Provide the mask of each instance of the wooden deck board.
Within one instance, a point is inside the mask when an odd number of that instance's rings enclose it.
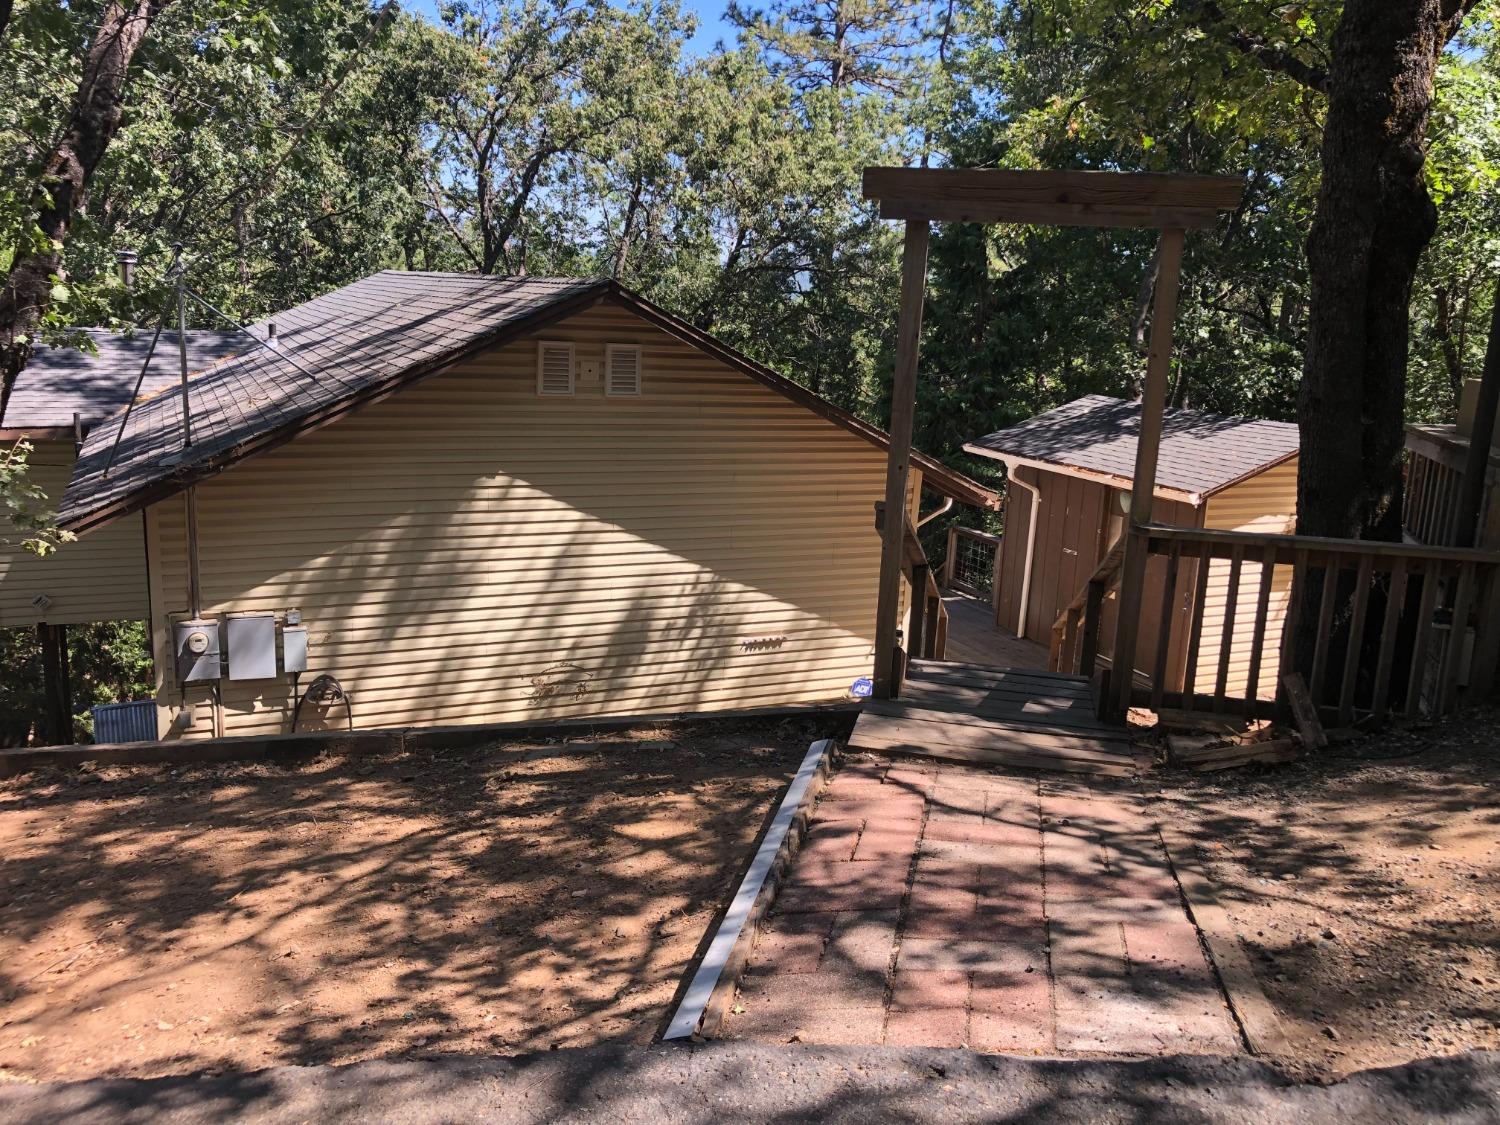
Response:
[[[949,617],[947,640],[947,659],[992,667],[1046,670],[1049,654],[1046,647],[1003,630],[996,622],[993,607],[987,602],[949,590],[943,590],[941,599]]]
[[[1138,755],[1125,728],[1106,724],[1097,718],[1090,684],[1078,677],[1027,669],[1009,669],[948,662],[914,661],[899,700],[871,700],[865,707],[850,738],[850,748],[1024,768],[1127,777],[1140,771],[1146,760]]]

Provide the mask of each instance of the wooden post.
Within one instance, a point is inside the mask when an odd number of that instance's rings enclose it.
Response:
[[[911,570],[910,636],[907,640],[907,652],[918,659],[923,658],[927,650],[926,641],[926,634],[932,623],[926,621],[926,614],[928,606],[926,591],[929,569],[926,565],[914,565]]]
[[[896,645],[906,521],[898,515],[906,511],[906,495],[914,422],[916,381],[930,228],[927,221],[910,220],[905,227],[897,346],[892,390],[885,502],[886,513],[898,514],[884,521],[878,592],[873,679],[875,697],[889,699],[899,690],[892,674]]]
[[[1154,296],[1150,340],[1130,504],[1123,551],[1111,681],[1114,705],[1110,712],[1122,719],[1130,705],[1148,556],[1146,535],[1141,526],[1150,522],[1163,417],[1170,367],[1172,331],[1176,313],[1181,263],[1185,232],[1181,228],[1168,228],[1161,231],[1158,255],[1159,267]]]
[[[1457,509],[1453,524],[1453,545],[1461,547],[1476,547],[1481,515],[1485,496],[1490,456],[1500,404],[1500,285],[1497,285],[1492,321],[1463,474],[1458,492]]]
[[[43,735],[50,746],[72,744],[72,701],[66,645],[66,626],[37,623],[36,630],[42,656],[43,680]]]

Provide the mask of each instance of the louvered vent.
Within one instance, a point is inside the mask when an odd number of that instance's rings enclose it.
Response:
[[[538,347],[537,392],[542,395],[573,395],[575,388],[575,368],[573,344],[565,342],[540,341]]]
[[[634,345],[608,345],[606,349],[606,376],[605,381],[606,395],[641,395],[641,347]]]

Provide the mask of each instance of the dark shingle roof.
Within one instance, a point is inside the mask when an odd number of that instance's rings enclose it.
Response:
[[[1169,409],[1164,414],[1156,486],[1203,498],[1296,455],[1299,447],[1299,430],[1294,424]],[[966,449],[982,456],[1004,456],[1119,478],[1126,488],[1133,478],[1141,410],[1140,403],[1092,394],[965,445]]]
[[[201,372],[189,384],[192,448],[182,452],[182,408],[179,396],[164,394],[137,404],[121,436],[107,478],[103,473],[118,431],[117,418],[96,427],[86,441],[57,514],[63,527],[91,527],[90,517],[129,500],[143,490],[200,478],[237,459],[245,443],[283,433],[326,408],[352,405],[384,390],[387,384],[460,355],[502,330],[568,298],[603,292],[603,282],[575,279],[517,278],[383,271],[279,314],[274,350],[257,346]]]
[[[16,381],[0,429],[28,431],[71,428],[75,412],[87,428],[123,407],[130,398],[150,346],[153,333],[146,329],[128,337],[103,328],[83,329],[98,351],[92,355],[76,348],[40,346]],[[246,347],[246,337],[237,331],[189,330],[187,334],[188,370],[197,371]],[[180,362],[176,332],[163,331],[141,386],[141,397],[151,395],[180,380]]]
[[[57,513],[62,527],[81,532],[161,499],[238,461],[469,355],[562,318],[605,298],[620,302],[652,322],[880,447],[888,443],[887,435],[774,372],[762,367],[611,281],[383,271],[278,315],[275,351],[257,346],[205,369],[189,382],[192,447],[183,452],[181,397],[163,393],[136,404],[118,442],[107,476],[104,471],[120,429],[117,417],[95,427],[85,444]],[[935,490],[975,505],[997,508],[999,499],[991,490],[916,453],[912,460]]]

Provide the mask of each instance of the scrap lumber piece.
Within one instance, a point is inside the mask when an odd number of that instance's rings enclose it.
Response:
[[[1300,672],[1292,671],[1283,675],[1282,682],[1303,745],[1311,749],[1321,749],[1326,747],[1329,741],[1305,681]]]
[[[1173,760],[1176,765],[1198,772],[1206,772],[1254,764],[1282,763],[1294,760],[1297,755],[1297,743],[1292,739],[1286,738],[1247,744],[1224,743],[1177,751]]]

